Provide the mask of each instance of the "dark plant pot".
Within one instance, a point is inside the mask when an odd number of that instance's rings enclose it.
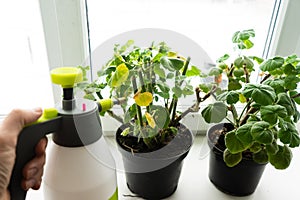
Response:
[[[183,131],[179,132],[175,138],[170,143],[164,147],[155,151],[147,153],[134,153],[127,151],[118,139],[121,133],[127,126],[123,125],[118,129],[116,137],[119,150],[122,155],[128,188],[137,195],[146,199],[160,199],[165,198],[171,195],[176,191],[184,159],[187,155],[193,142],[193,134],[185,126],[181,125]],[[188,141],[182,141],[183,135]]]
[[[208,142],[210,148],[209,169],[209,178],[212,183],[221,191],[228,194],[235,196],[246,196],[251,194],[255,191],[263,173],[265,168],[266,164],[259,164],[252,160],[253,159],[243,157],[242,161],[237,165],[233,167],[228,167],[223,160],[223,154],[224,150],[219,148],[215,145],[216,140],[216,136],[215,131],[224,128],[224,123],[213,126],[209,129],[207,134]],[[230,124],[226,123],[225,126],[230,126]]]

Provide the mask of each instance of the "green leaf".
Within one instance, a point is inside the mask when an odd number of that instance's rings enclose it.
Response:
[[[257,103],[261,105],[268,105],[272,104],[275,100],[276,96],[276,94],[274,90],[271,86],[258,84],[247,84],[244,89],[242,93],[247,98],[251,98]]]
[[[179,71],[183,66],[184,64],[184,61],[180,59],[176,58],[169,58],[165,56],[163,57],[162,57],[160,61],[162,65],[163,66],[167,69],[174,71],[173,70]]]
[[[265,59],[255,56],[250,56],[248,57],[255,61],[259,64],[261,64],[264,60]]]
[[[281,68],[284,63],[284,58],[280,57],[275,57],[270,59],[269,59],[262,63],[260,67],[261,70],[267,72],[265,71],[269,72],[279,68]]]
[[[131,105],[125,113],[124,116],[124,123],[128,123],[136,116],[137,112],[136,108],[136,104],[132,104],[134,105]]]
[[[242,154],[241,152],[236,154],[232,154],[228,149],[225,149],[223,156],[223,158],[225,162],[228,167],[233,167],[237,165],[242,159]]]
[[[277,103],[278,104],[286,108],[287,111],[287,115],[290,116],[294,115],[295,113],[295,109],[297,108],[295,108],[291,99],[286,93],[279,93],[277,97],[278,98]]]
[[[162,68],[161,69],[159,65],[155,65],[153,70],[155,74],[156,74],[161,78],[166,78],[166,76],[165,72]]]
[[[168,111],[165,107],[156,105],[151,105],[150,108],[150,112],[154,119],[156,124],[160,129],[167,128],[169,124],[170,120],[170,116]]]
[[[266,150],[268,154],[276,154],[278,152],[279,148],[277,143],[275,139],[271,144],[267,144],[266,146]]]
[[[242,85],[240,84],[239,80],[231,78],[229,80],[228,86],[228,90],[238,90],[242,88]]]
[[[255,142],[250,146],[249,150],[254,153],[256,153],[262,150],[262,145],[260,143],[256,142]]]
[[[212,67],[209,72],[208,75],[211,76],[220,76],[218,75],[222,74],[222,70],[221,69],[216,67]]]
[[[241,69],[235,69],[233,72],[234,76],[239,77],[243,76],[245,73],[244,74],[244,69],[240,68]]]
[[[292,123],[288,122],[283,122],[285,123],[281,124],[281,128],[278,132],[278,136],[280,140],[283,144],[289,144],[291,148],[299,146],[300,142],[300,140],[298,132],[296,128]]]
[[[253,154],[253,160],[257,163],[262,164],[266,164],[268,161],[269,160],[268,155],[266,151],[267,150],[262,150],[258,152]]]
[[[188,77],[195,76],[199,76],[201,74],[201,70],[199,69],[195,66],[191,66],[191,68],[187,70],[186,75]]]
[[[245,124],[241,126],[237,129],[236,134],[237,138],[242,142],[244,146],[248,148],[252,145],[253,141],[253,139],[251,133],[252,123],[248,124]]]
[[[207,93],[211,90],[212,86],[211,84],[199,84],[199,88],[205,93]]]
[[[297,71],[295,67],[291,64],[288,64],[284,66],[283,70],[286,75],[292,75],[297,74]]]
[[[189,85],[187,85],[183,88],[182,93],[185,97],[186,96],[194,94],[193,86]]]
[[[220,101],[226,101],[228,105],[229,104],[234,104],[238,102],[239,100],[239,93],[235,91],[227,91],[229,92],[225,92],[217,96],[217,100]]]
[[[130,127],[125,128],[123,131],[122,131],[120,135],[125,137],[126,136],[128,135],[130,131]]]
[[[222,121],[227,115],[227,106],[222,102],[218,101],[212,104],[210,104],[205,108],[203,109],[201,113],[203,117],[207,123],[218,123]]]
[[[225,142],[226,146],[231,153],[235,154],[243,151],[247,149],[249,145],[248,146],[244,145],[245,144],[241,141],[239,139],[237,136],[235,131],[230,131],[232,132],[228,132],[225,136]]]
[[[284,85],[287,89],[292,90],[293,90],[297,89],[297,85],[300,81],[300,78],[295,75],[287,75],[289,76],[285,77],[284,81]]]
[[[280,105],[268,105],[266,106],[262,106],[260,110],[261,116],[264,121],[268,122],[272,125],[277,123],[278,117],[285,118],[287,116],[287,112],[286,108]]]
[[[116,70],[111,78],[111,84],[110,82],[111,87],[118,87],[122,84],[127,80],[129,74],[129,70],[124,63],[122,64],[120,64],[116,69]]]
[[[270,86],[275,90],[276,94],[278,94],[284,92],[285,92],[284,85],[284,80],[280,79],[274,79],[272,80],[268,80],[263,83]]]
[[[285,145],[283,146],[279,146],[279,149],[277,153],[275,154],[269,154],[269,160],[272,165],[277,169],[286,169],[290,164],[292,157],[292,153],[290,149]]]
[[[172,89],[172,90],[174,94],[177,98],[180,98],[183,92],[180,87],[176,86],[173,88]]]
[[[244,64],[245,65],[247,69],[252,69],[254,65],[254,63],[249,58],[245,56],[242,56],[238,58],[234,61],[234,65],[238,68],[243,68]]]
[[[222,57],[218,58],[216,62],[219,63],[221,63],[227,60],[230,56],[228,54],[224,54]]]
[[[290,64],[299,63],[299,60],[297,55],[295,54],[291,54],[293,55],[290,55],[285,59],[286,63]]]
[[[260,143],[265,144],[271,144],[274,138],[274,136],[271,130],[269,130],[270,123],[263,121],[260,122],[258,122],[254,123],[251,129],[251,134],[254,139],[255,140]]]
[[[300,96],[293,98],[294,101],[299,105],[300,105]],[[289,95],[291,96],[289,97],[292,97],[298,94],[298,92],[296,91],[290,91]]]

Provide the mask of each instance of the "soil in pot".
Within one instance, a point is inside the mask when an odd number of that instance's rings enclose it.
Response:
[[[170,142],[170,143],[154,151],[146,152],[141,149],[142,153],[137,153],[132,150],[132,144],[138,139],[134,138],[127,143],[124,143],[124,137],[119,134],[128,126],[124,125],[117,130],[116,138],[119,149],[122,155],[128,188],[137,195],[146,199],[160,199],[165,198],[171,195],[176,191],[183,163],[183,159],[187,156],[193,141],[193,134],[184,126],[180,124],[178,134]],[[133,144],[137,146],[141,144]]]
[[[223,160],[223,153],[226,147],[224,141],[225,133],[233,129],[233,125],[226,123],[222,123],[214,126],[209,129],[207,135],[208,139],[208,143],[211,149],[210,153],[209,164],[209,178],[212,183],[220,190],[225,193],[235,196],[246,196],[252,194],[256,189],[265,168],[266,164],[259,164],[252,160],[252,154],[249,152],[244,153],[242,161],[237,165],[233,167],[228,167]]]

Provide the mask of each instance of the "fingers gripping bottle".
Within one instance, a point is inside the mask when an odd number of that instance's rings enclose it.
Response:
[[[73,93],[73,86],[82,80],[82,73],[80,69],[71,67],[64,67],[55,69],[51,71],[51,78],[53,83],[61,85],[63,89],[63,99],[61,105],[53,109],[45,109],[43,115],[36,123],[24,128],[18,139],[16,154],[16,163],[14,167],[9,189],[13,200],[21,200],[26,198],[26,192],[20,186],[22,175],[22,169],[27,162],[34,157],[34,147],[40,139],[51,132],[53,141],[47,148],[47,159],[43,178],[44,200],[80,200],[84,199],[93,200],[117,200],[118,196],[115,163],[103,136],[99,112],[109,109],[116,103],[109,99],[98,102],[82,99],[75,99]]]

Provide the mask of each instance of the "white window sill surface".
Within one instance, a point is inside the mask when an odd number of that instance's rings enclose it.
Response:
[[[292,200],[300,198],[299,197],[298,187],[300,179],[299,171],[300,165],[300,150],[293,151],[294,154],[292,162],[289,168],[282,171],[276,170],[269,164],[266,168],[261,180],[254,194],[246,197],[235,197],[224,194],[215,188],[208,178],[208,147],[206,141],[206,137],[203,135],[197,135],[195,138],[194,143],[188,155],[185,159],[178,187],[175,193],[167,199],[178,200],[202,199],[223,200],[230,200],[234,199],[241,200],[264,200],[266,199],[279,200],[287,198]],[[128,189],[126,185],[125,175],[122,170],[118,170],[117,173],[119,193],[119,200],[140,199],[142,198],[123,196],[126,195],[134,195]],[[117,150],[114,137],[106,136],[107,142],[116,161],[117,166],[122,167],[122,161],[120,153]],[[31,190],[30,189],[27,195],[27,199],[32,200],[43,200],[43,188],[37,191]],[[52,141],[48,143],[51,145]]]

